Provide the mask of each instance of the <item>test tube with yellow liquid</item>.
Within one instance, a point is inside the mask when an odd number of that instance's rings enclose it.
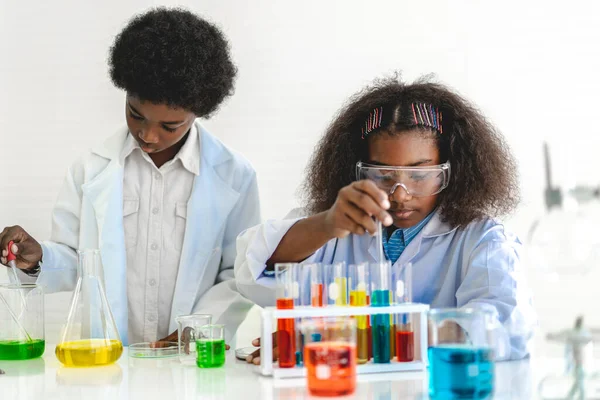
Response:
[[[67,322],[61,333],[61,340],[56,348],[55,353],[59,361],[67,367],[88,367],[105,365],[113,363],[119,359],[123,351],[123,347],[107,300],[102,278],[103,274],[99,250],[83,250],[78,252],[78,280],[73,296]]]
[[[367,263],[361,263],[363,264],[350,265],[349,268],[350,305],[356,307],[368,306],[369,274],[369,267]],[[361,316],[355,316],[356,324],[357,352],[357,363],[363,364],[369,361],[369,336],[368,332],[369,324],[369,316],[363,315]]]
[[[324,278],[326,286],[327,298],[327,306],[346,306],[349,304],[348,297],[348,278],[347,267],[345,263],[339,261],[339,263],[323,265],[324,269]]]

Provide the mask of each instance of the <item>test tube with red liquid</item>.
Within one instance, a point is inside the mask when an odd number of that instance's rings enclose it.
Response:
[[[316,396],[342,396],[352,394],[356,387],[356,321],[350,317],[326,317],[317,319],[306,320],[302,322],[301,329],[305,338],[304,358],[307,371],[307,383],[310,394]]]
[[[395,354],[398,362],[410,362],[414,360],[414,336],[412,314],[408,313],[406,314],[396,314],[395,317]],[[408,263],[401,265],[396,265],[393,269],[393,289],[394,299],[397,304],[412,303],[412,264]]]
[[[291,263],[281,263],[275,265],[276,291],[276,303],[277,309],[293,309],[295,299],[299,298],[298,265]],[[277,323],[277,342],[279,354],[279,367],[284,368],[293,368],[296,364],[296,347],[295,324],[294,318],[278,318]]]

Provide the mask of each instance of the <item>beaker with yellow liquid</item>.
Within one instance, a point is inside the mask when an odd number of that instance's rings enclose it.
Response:
[[[62,332],[61,342],[57,345],[55,353],[59,361],[64,365],[70,367],[88,367],[105,365],[113,363],[119,359],[123,351],[123,347],[107,300],[103,282],[103,273],[99,250],[79,250],[78,255],[78,280],[73,296],[67,322]]]

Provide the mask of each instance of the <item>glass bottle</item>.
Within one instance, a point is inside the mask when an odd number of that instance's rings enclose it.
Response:
[[[80,250],[78,254],[78,280],[73,296],[67,322],[62,332],[61,342],[57,345],[55,353],[59,361],[66,366],[81,367],[97,366],[110,364],[118,360],[122,353],[123,347],[107,300],[103,282],[103,274],[99,250]]]

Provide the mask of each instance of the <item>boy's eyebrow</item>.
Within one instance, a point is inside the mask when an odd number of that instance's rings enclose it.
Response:
[[[432,162],[432,160],[430,159],[422,159],[418,161],[407,165],[403,165],[403,167],[412,167],[419,166]],[[389,165],[373,160],[368,160],[367,163],[379,166],[389,166]]]
[[[185,120],[181,121],[162,121],[161,123],[165,125],[180,125],[186,122],[185,121]],[[136,114],[137,114],[140,116],[145,118],[142,113],[141,113],[132,106],[131,103],[127,102],[128,107]]]

